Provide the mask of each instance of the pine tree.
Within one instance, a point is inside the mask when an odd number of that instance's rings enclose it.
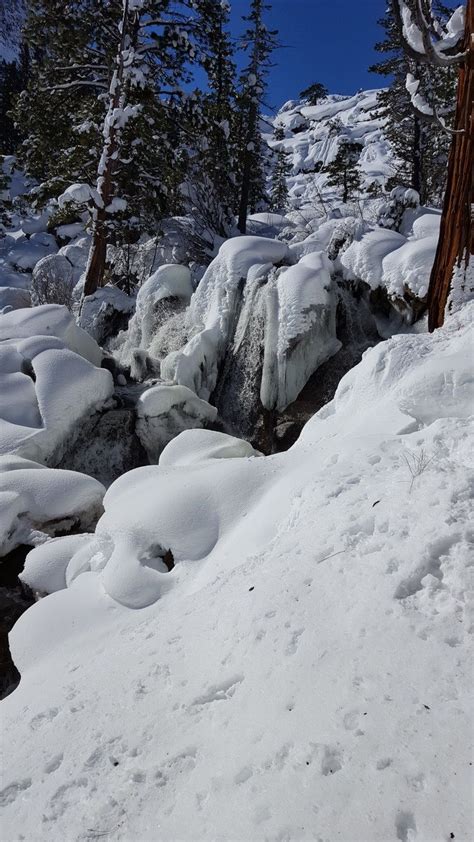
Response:
[[[194,59],[194,47],[189,36],[195,22],[196,0],[85,0],[65,5],[57,0],[31,0],[26,34],[34,53],[32,78],[17,107],[17,118],[26,138],[21,152],[26,171],[42,183],[36,195],[39,200],[57,197],[73,182],[89,187],[81,192],[91,219],[92,246],[86,274],[85,291],[89,293],[103,282],[107,244],[135,240],[141,231],[152,228],[170,209],[170,196],[177,200],[182,175],[180,142],[176,143],[173,100],[180,97],[180,84],[189,80],[189,63]]]
[[[343,194],[342,200],[345,204],[354,194],[359,192],[361,188],[361,180],[359,166],[359,159],[361,152],[361,145],[346,138],[342,138],[336,155],[333,161],[326,165],[322,170],[328,177],[327,182],[328,186],[330,186],[342,188]]]
[[[270,56],[277,46],[276,31],[268,29],[263,20],[263,15],[271,7],[262,0],[251,0],[250,13],[244,19],[249,25],[242,39],[242,47],[249,55],[249,60],[241,75],[238,100],[239,118],[238,136],[239,150],[239,190],[238,227],[241,233],[246,233],[247,216],[249,209],[254,211],[265,194],[266,167],[265,169],[266,156],[260,128],[259,112],[262,104],[266,85],[266,79],[270,65]]]
[[[229,30],[230,4],[225,0],[201,0],[198,12],[198,41],[200,49],[199,60],[207,74],[208,88],[205,94],[195,92],[195,100],[199,99],[199,110],[194,107],[193,122],[190,131],[195,133],[193,145],[195,149],[190,162],[189,184],[194,207],[193,213],[198,224],[209,229],[209,234],[216,233],[222,237],[228,236],[231,230],[236,209],[235,188],[236,153],[235,134],[235,67],[232,42]]]
[[[386,186],[390,188],[402,184],[417,190],[422,203],[440,203],[449,149],[449,137],[439,126],[425,119],[413,110],[406,86],[406,73],[412,73],[417,77],[425,76],[440,109],[452,108],[455,86],[455,71],[451,68],[439,68],[428,80],[426,70],[418,63],[406,55],[395,18],[389,8],[385,16],[379,20],[379,24],[385,31],[385,39],[375,45],[375,49],[385,55],[384,59],[371,67],[369,71],[391,77],[390,86],[378,94],[378,115],[386,118],[387,122],[385,133],[393,149],[398,168]],[[448,10],[439,3],[437,7],[444,15]],[[408,0],[408,5],[413,5],[414,0]]]
[[[275,150],[276,158],[272,175],[271,196],[271,208],[275,211],[284,211],[287,205],[289,193],[287,179],[292,169],[288,154],[281,145]],[[274,132],[275,140],[280,141],[284,139],[284,130],[277,126]]]
[[[300,93],[300,98],[306,100],[310,106],[316,106],[321,99],[325,98],[328,94],[328,89],[321,83],[317,82],[312,84],[302,91]]]

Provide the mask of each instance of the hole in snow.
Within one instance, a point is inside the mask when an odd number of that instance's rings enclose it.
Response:
[[[140,559],[141,564],[162,573],[171,572],[175,566],[173,552],[169,549],[165,550],[161,545],[155,544],[150,547]]]

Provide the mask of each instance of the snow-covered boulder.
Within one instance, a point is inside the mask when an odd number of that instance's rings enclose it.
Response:
[[[65,305],[70,310],[72,305],[72,294],[75,283],[73,276],[73,265],[61,254],[51,254],[38,261],[33,269],[31,285],[32,305],[51,304]]]
[[[137,403],[137,421],[136,428],[137,434],[148,455],[150,463],[157,463],[163,448],[184,430],[205,426],[210,423],[214,422],[217,416],[217,409],[196,396],[196,394],[186,387],[177,385],[157,385],[143,392]]]
[[[129,319],[135,308],[135,298],[117,287],[111,285],[107,285],[96,290],[96,292],[83,300],[79,321],[80,326],[101,345],[127,327]]]
[[[159,461],[160,466],[179,466],[190,465],[212,459],[250,458],[262,455],[253,448],[249,442],[224,433],[201,429],[194,429],[183,432],[166,446],[161,454]]]
[[[0,286],[0,315],[13,310],[31,307],[31,298],[28,290],[16,287],[4,286]]]
[[[12,452],[43,462],[55,463],[60,459],[67,442],[79,432],[79,423],[102,407],[113,394],[113,379],[108,371],[98,368],[102,355],[101,350],[90,336],[79,328],[66,308],[55,305],[46,305],[32,309],[12,311],[0,317],[0,453]]]
[[[39,260],[48,255],[56,253],[59,250],[55,239],[52,235],[44,233],[34,233],[29,238],[23,237],[16,240],[8,252],[6,258],[11,265],[16,268],[25,271],[31,271]]]
[[[24,569],[20,574],[19,578],[34,591],[49,594],[67,587],[65,575],[68,564],[74,554],[90,540],[90,535],[86,533],[81,533],[53,538],[33,548],[26,557]]]
[[[0,455],[0,556],[4,556],[17,546],[24,544],[33,544],[44,541],[46,535],[54,535],[72,528],[86,530],[94,526],[102,510],[102,501],[105,491],[104,487],[92,478],[79,473],[48,468],[35,462],[12,455]]]

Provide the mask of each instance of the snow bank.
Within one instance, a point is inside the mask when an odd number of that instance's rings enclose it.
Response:
[[[2,389],[0,403],[0,453],[12,452],[41,462],[59,459],[65,442],[77,432],[77,422],[99,409],[112,396],[113,381],[110,373],[93,365],[100,363],[102,353],[96,343],[77,326],[67,308],[54,305],[46,305],[29,310],[21,309],[2,315],[0,319],[0,379]]]
[[[236,309],[249,269],[256,264],[277,264],[289,258],[288,248],[284,243],[259,237],[245,236],[226,241],[207,270],[191,300],[186,322],[195,332],[184,348],[167,356],[162,363],[161,371],[164,378],[188,387],[205,400],[209,398],[216,384],[219,364],[225,351],[236,315]]]
[[[182,433],[178,438],[174,439],[166,446],[161,455],[159,462],[160,466],[177,466],[190,465],[212,459],[247,458],[262,455],[247,442],[223,433],[199,429],[193,429]]]
[[[52,842],[108,831],[116,840],[148,839],[154,827],[164,839],[304,840],[312,836],[344,842],[408,839],[470,839],[471,830],[468,740],[472,723],[468,588],[472,555],[472,530],[468,524],[472,501],[472,424],[471,307],[453,316],[436,333],[399,336],[367,352],[361,364],[344,378],[332,403],[312,419],[291,451],[266,458],[208,458],[199,431],[185,433],[171,444],[172,461],[131,472],[110,487],[100,525],[69,562],[65,579],[70,586],[38,602],[19,619],[11,634],[12,656],[22,675],[20,686],[3,702],[4,748],[9,759],[2,792],[4,834],[10,839],[37,837],[39,826]],[[170,550],[176,566],[168,573]],[[132,612],[121,604],[146,607]]]
[[[4,556],[18,545],[35,543],[44,541],[46,536],[66,531],[72,527],[86,529],[94,524],[100,514],[105,490],[103,486],[92,478],[79,473],[48,468],[18,456],[2,455],[0,459],[0,556]]]
[[[197,397],[195,393],[183,386],[175,385],[157,385],[143,392],[137,403],[137,417],[136,432],[151,462],[157,462],[164,447],[181,432],[186,429],[203,426],[214,421],[217,416],[216,408]]]

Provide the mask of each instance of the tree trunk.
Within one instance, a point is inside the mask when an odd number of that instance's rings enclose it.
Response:
[[[252,102],[249,109],[247,140],[243,168],[239,208],[238,221],[238,229],[242,235],[246,233],[247,217],[250,192],[251,166],[251,155],[248,146],[253,142],[258,116],[258,106]]]
[[[413,153],[412,166],[412,188],[419,193],[422,205],[424,202],[424,193],[422,179],[422,149],[421,138],[422,134],[419,115],[415,114],[414,117]]]
[[[107,216],[106,208],[110,204],[112,197],[113,173],[117,149],[117,130],[114,124],[113,115],[115,111],[122,103],[124,64],[124,51],[130,23],[129,18],[128,0],[124,0],[119,44],[115,61],[115,69],[109,87],[109,103],[103,130],[104,143],[97,176],[97,192],[100,198],[100,206],[94,209],[92,228],[92,241],[87,264],[82,300],[87,296],[93,294],[103,283],[105,270],[108,235]]]
[[[439,240],[429,285],[428,300],[429,328],[430,332],[443,325],[446,307],[451,289],[454,273],[456,269],[466,277],[472,248],[472,235],[470,209],[472,199],[473,133],[473,119],[472,108],[474,93],[474,48],[472,42],[474,18],[474,0],[467,1],[464,49],[468,56],[460,66],[459,72],[455,124],[455,129],[449,157],[447,183],[441,221]]]

